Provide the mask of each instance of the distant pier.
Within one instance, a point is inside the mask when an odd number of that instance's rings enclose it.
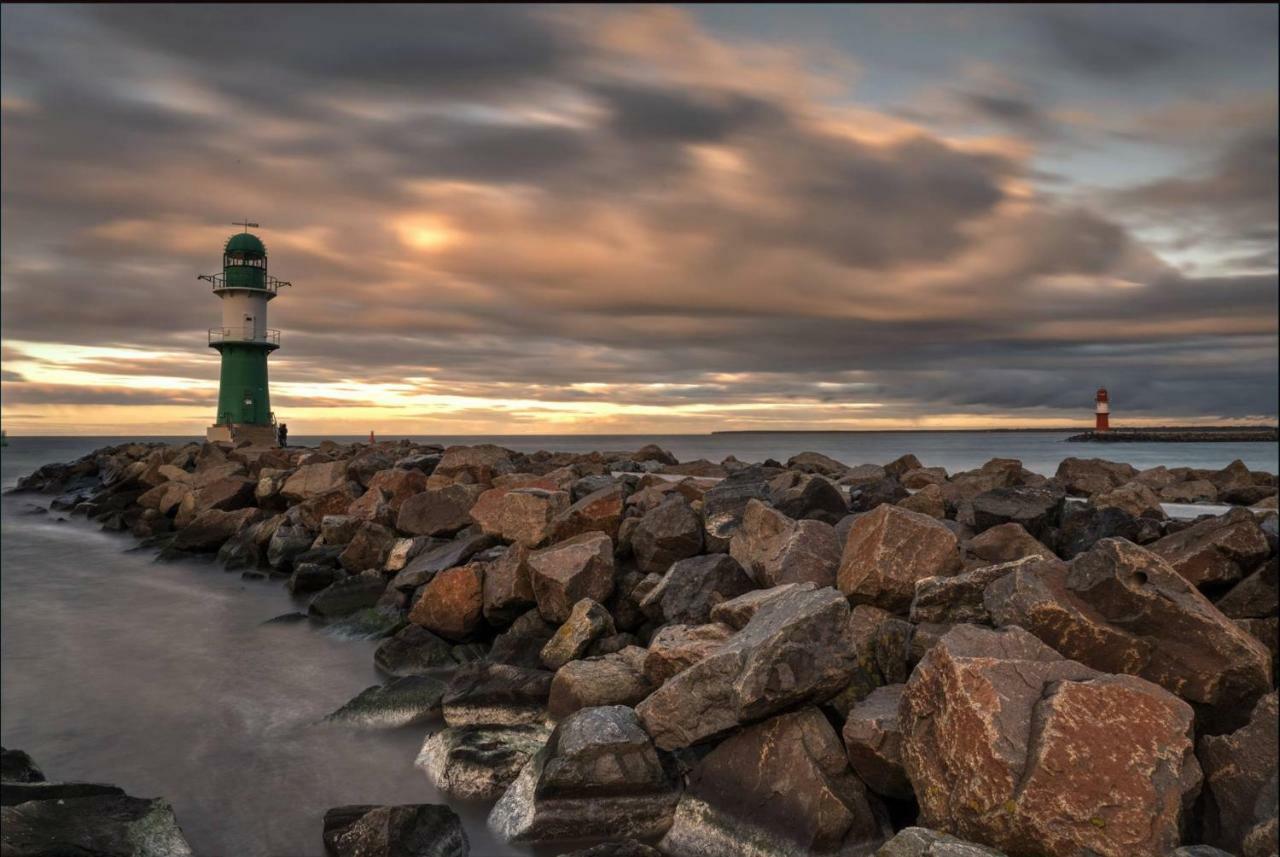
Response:
[[[1113,443],[1137,442],[1186,443],[1221,442],[1278,442],[1278,431],[1276,426],[1254,427],[1201,428],[1197,427],[1175,428],[1127,429],[1111,428],[1105,431],[1091,431],[1072,436],[1066,440],[1073,442],[1090,442]]]

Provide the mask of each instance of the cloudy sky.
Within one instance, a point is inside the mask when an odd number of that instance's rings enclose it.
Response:
[[[2,156],[3,422],[10,433],[201,433],[215,411],[218,355],[205,346],[205,329],[220,322],[218,302],[195,274],[216,272],[232,220],[259,221],[274,274],[295,284],[270,306],[284,345],[271,359],[274,408],[296,434],[704,432],[713,429],[942,427],[1079,424],[1090,419],[1093,389],[1106,385],[1122,424],[1274,420],[1277,412],[1277,15],[1276,6],[948,7],[644,7],[3,6],[2,18]]]

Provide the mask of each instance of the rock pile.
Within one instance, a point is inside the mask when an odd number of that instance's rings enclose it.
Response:
[[[1276,478],[1235,463],[1219,471],[1150,468],[1068,457],[1050,479],[1003,458],[955,475],[911,457],[854,467],[813,452],[780,462],[679,462],[666,451],[522,454],[491,445],[456,447],[387,442],[266,451],[215,445],[126,444],[32,473],[19,489],[57,494],[50,506],[144,538],[164,556],[216,555],[228,568],[284,580],[313,620],[381,639],[374,661],[388,681],[359,694],[329,720],[365,728],[430,723],[417,764],[441,792],[461,799],[496,800],[489,826],[513,843],[600,838],[614,842],[581,853],[607,855],[1126,855],[1276,855],[1276,661],[1278,616]],[[391,854],[410,841],[419,853],[466,854],[467,839],[446,807],[339,807],[326,816],[324,838],[331,854]],[[1199,500],[1236,504],[1226,515],[1172,521],[1161,504]]]

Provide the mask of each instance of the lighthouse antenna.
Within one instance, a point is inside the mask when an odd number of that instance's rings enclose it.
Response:
[[[259,228],[259,223],[250,222],[245,220],[238,222],[233,222],[232,226],[233,225],[243,226],[246,233],[250,227],[255,228]]]

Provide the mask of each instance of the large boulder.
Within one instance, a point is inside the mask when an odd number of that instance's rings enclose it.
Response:
[[[675,675],[687,669],[722,648],[735,631],[727,625],[718,622],[696,625],[671,624],[660,627],[650,640],[643,664],[645,678],[655,686],[659,686]]]
[[[896,504],[902,508],[932,517],[940,520],[947,518],[947,509],[944,495],[937,484],[929,484]]]
[[[906,612],[914,596],[916,581],[930,577],[954,575],[961,565],[957,539],[951,530],[933,518],[886,504],[858,518],[852,525],[841,557],[837,578],[838,588],[856,604],[871,604],[895,612]]]
[[[1190,504],[1195,503],[1215,503],[1219,500],[1217,488],[1210,482],[1206,480],[1189,480],[1170,484],[1159,489],[1159,498],[1165,502]]]
[[[747,504],[741,525],[730,542],[730,554],[760,586],[770,587],[786,583],[811,582],[821,587],[834,585],[836,573],[840,560],[840,547],[833,526],[817,520],[796,521],[756,499]]]
[[[473,446],[455,446],[447,448],[434,469],[433,476],[450,478],[458,482],[486,485],[491,484],[496,477],[516,471],[515,454],[509,450],[490,444],[482,444]]]
[[[990,625],[993,620],[983,600],[987,587],[999,579],[1020,569],[1027,569],[1032,576],[1046,559],[1057,560],[1051,557],[1032,556],[1010,562],[983,566],[952,577],[932,577],[917,581],[909,615],[912,623],[969,623]]]
[[[325,619],[338,619],[377,605],[386,588],[386,582],[377,574],[362,574],[351,576],[337,581],[314,595],[308,603],[308,610],[312,615]]]
[[[913,640],[917,635],[917,628],[907,621],[871,605],[858,605],[851,611],[848,635],[849,643],[856,656],[856,667],[849,683],[830,703],[838,712],[845,713],[856,703],[866,698],[879,687],[905,682],[909,671]]]
[[[752,500],[767,500],[770,493],[766,479],[759,468],[751,468],[727,478],[707,491],[703,497],[704,541],[708,551],[725,551],[741,523],[747,504]]]
[[[171,806],[164,799],[146,799],[128,796],[115,787],[90,784],[63,784],[47,783],[30,786],[44,799],[30,799],[0,808],[0,852],[7,857],[35,857],[39,855],[70,855],[90,857],[190,857],[193,852],[178,825]]]
[[[626,490],[623,484],[610,482],[602,487],[583,496],[558,515],[551,525],[551,542],[560,542],[588,532],[603,532],[616,542],[622,518]]]
[[[1105,493],[1130,481],[1138,475],[1138,471],[1129,464],[1111,462],[1100,459],[1084,459],[1069,457],[1060,463],[1054,478],[1063,489],[1073,496],[1088,496]]]
[[[849,513],[848,502],[838,486],[829,479],[818,475],[802,475],[789,470],[769,481],[770,504],[787,517],[798,520],[811,519],[834,524]]]
[[[1278,735],[1277,693],[1273,691],[1260,699],[1254,708],[1247,724],[1230,734],[1203,736],[1198,743],[1197,754],[1205,776],[1204,812],[1202,823],[1204,841],[1244,857],[1270,857],[1277,852],[1277,777]]]
[[[682,497],[672,496],[643,515],[631,535],[631,545],[638,567],[645,573],[665,573],[673,562],[693,556],[701,552],[703,545],[703,524],[698,515]]]
[[[574,605],[565,621],[542,649],[540,655],[544,666],[551,670],[557,670],[569,662],[582,657],[592,642],[599,638],[616,633],[612,616],[600,603],[585,597]]]
[[[441,679],[424,675],[410,675],[394,679],[386,685],[377,685],[367,688],[325,719],[330,722],[362,728],[393,728],[426,722],[440,717],[442,710],[441,702],[446,686]]]
[[[966,566],[970,568],[986,565],[1006,563],[1032,556],[1052,559],[1055,555],[1052,550],[1034,537],[1019,523],[1010,522],[993,527],[965,541],[961,546]]]
[[[501,556],[488,564],[485,571],[483,589],[483,614],[491,624],[501,626],[509,623],[535,605],[535,601],[528,562],[530,550],[522,544],[517,543],[510,545]]]
[[[673,749],[697,743],[743,724],[751,723],[803,702],[827,699],[847,683],[856,664],[846,636],[850,608],[846,599],[833,589],[796,589],[758,606],[748,622],[719,649],[673,677],[637,707],[637,711],[659,748]]]
[[[735,559],[722,553],[689,558],[673,563],[661,579],[644,597],[640,604],[641,609],[666,623],[697,624],[708,622],[712,609],[719,603],[746,593],[754,588],[754,583]]]
[[[454,539],[447,542],[426,546],[400,569],[391,582],[391,587],[398,590],[411,592],[429,581],[437,574],[450,568],[466,564],[475,555],[495,545],[494,537],[481,533],[461,533]]]
[[[392,676],[408,676],[429,674],[454,668],[458,663],[453,653],[453,645],[420,626],[410,624],[391,637],[381,642],[375,652],[375,666],[381,671]]]
[[[820,453],[808,451],[792,456],[787,462],[787,469],[799,471],[805,473],[811,473],[833,478],[838,478],[849,470],[848,466],[830,457]]]
[[[323,840],[328,857],[468,857],[469,843],[460,818],[452,809],[442,805],[417,804],[394,806],[359,805],[336,807],[325,812],[323,823]]]
[[[339,563],[351,573],[358,573],[370,569],[381,570],[398,538],[394,530],[371,521],[360,524],[354,535],[338,557]]]
[[[1262,619],[1280,614],[1280,562],[1274,555],[1267,563],[1234,586],[1216,602],[1216,606],[1226,615],[1234,619]]]
[[[447,639],[458,641],[468,639],[482,627],[484,564],[471,563],[436,574],[425,586],[409,614],[409,621],[425,628]]]
[[[344,488],[348,480],[347,473],[347,463],[343,460],[302,465],[284,483],[279,492],[286,500],[296,503],[303,501]]]
[[[628,646],[617,652],[569,662],[557,671],[551,685],[547,711],[553,719],[559,720],[580,709],[608,705],[621,705],[634,706],[650,694],[655,687],[644,674],[647,651],[636,646]]]
[[[1181,827],[1202,779],[1192,748],[1194,714],[1188,705],[1154,684],[1133,676],[1106,675],[1063,657],[1020,628],[996,631],[960,624],[925,655],[908,682],[899,708],[904,766],[919,801],[921,824],[1000,848],[1015,857],[1097,855],[1101,857],[1162,857],[1179,844]]]
[[[485,533],[501,537],[504,541],[519,543],[531,548],[544,544],[551,536],[554,520],[570,507],[569,492],[538,487],[492,488],[481,494],[470,510],[470,515]]]
[[[994,489],[978,495],[971,500],[967,509],[958,519],[972,527],[976,533],[1007,523],[1019,523],[1029,534],[1043,542],[1051,540],[1060,520],[1065,501],[1065,494],[1050,487],[1036,486],[1019,486]]]
[[[493,831],[510,842],[533,842],[605,837],[629,837],[648,838],[663,833],[670,824],[680,790],[670,767],[659,755],[631,709],[624,706],[605,706],[578,710],[559,723],[544,748],[537,753],[492,810],[488,824]]]
[[[1239,580],[1268,557],[1270,548],[1254,514],[1246,509],[1233,509],[1225,515],[1201,521],[1187,528],[1169,535],[1151,544],[1150,549],[1164,559],[1189,581],[1198,586],[1233,582]]]
[[[1067,560],[1090,549],[1099,541],[1105,538],[1123,538],[1138,544],[1150,544],[1162,536],[1161,521],[1145,518],[1136,518],[1118,507],[1098,507],[1090,503],[1068,503],[1063,512],[1055,544],[1058,554]]]
[[[672,857],[737,857],[741,855],[866,854],[892,833],[882,809],[851,770],[838,736],[823,715],[815,707],[807,707],[747,728],[717,746],[693,768],[670,829],[659,844],[659,849]]]
[[[534,552],[528,558],[532,590],[540,613],[549,621],[560,623],[567,619],[574,604],[586,597],[602,603],[613,593],[615,582],[613,541],[603,533],[590,532]]]
[[[842,733],[843,740],[851,766],[860,779],[874,792],[887,797],[910,800],[914,795],[902,764],[899,705],[906,684],[893,684],[874,689],[865,699],[854,704],[847,714]]]
[[[1206,723],[1231,723],[1271,686],[1270,655],[1263,646],[1236,625],[1154,553],[1121,539],[1106,539],[1068,565],[1058,561],[1029,561],[988,585],[983,602],[997,625],[1023,627],[1064,655],[1102,671],[1142,676],[1197,705]]]
[[[477,661],[459,667],[451,678],[442,701],[444,721],[451,726],[478,725],[511,725],[540,723],[546,720],[546,704],[553,676],[550,672],[484,661]]]
[[[407,498],[400,507],[395,527],[402,532],[412,535],[446,536],[454,534],[473,523],[470,510],[484,490],[482,486],[467,484],[453,484],[445,487],[426,491]]]
[[[195,552],[214,552],[225,542],[242,530],[262,518],[261,510],[251,507],[233,511],[211,510],[201,513],[185,528],[179,531],[171,544],[174,549]]]
[[[1143,517],[1161,520],[1167,517],[1161,504],[1161,498],[1148,486],[1136,480],[1111,490],[1094,496],[1091,501],[1099,508],[1113,507],[1121,509],[1133,517]]]
[[[415,762],[426,774],[428,779],[437,790],[452,797],[467,800],[490,801],[498,799],[516,778],[529,759],[544,746],[551,732],[551,727],[541,724],[503,726],[483,725],[448,727],[428,736]]]

